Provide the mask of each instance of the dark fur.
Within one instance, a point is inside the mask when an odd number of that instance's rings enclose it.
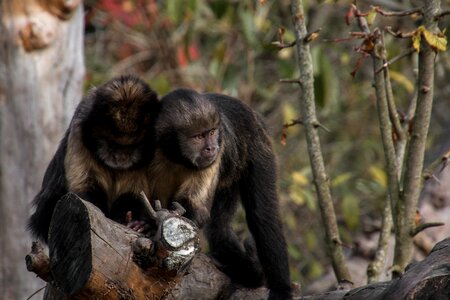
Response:
[[[146,83],[133,76],[123,76],[114,79],[97,88],[92,89],[79,104],[69,127],[45,173],[41,190],[33,201],[36,208],[28,223],[28,227],[34,237],[47,242],[51,217],[57,201],[68,192],[74,192],[82,198],[91,202],[101,209],[107,216],[124,222],[126,211],[132,211],[133,218],[142,218],[142,207],[137,198],[141,189],[149,193],[147,168],[154,149],[153,128],[155,117],[158,111],[158,101],[157,96]]]
[[[199,94],[192,90],[178,89],[165,96],[161,102],[161,111],[157,119],[155,127],[157,142],[156,156],[152,164],[153,198],[161,199],[166,205],[172,201],[181,202],[187,210],[187,215],[201,226],[206,223],[206,232],[211,252],[220,263],[222,268],[235,282],[248,286],[261,286],[265,277],[267,286],[271,289],[270,299],[291,299],[291,290],[286,245],[279,217],[276,182],[276,164],[270,141],[262,121],[257,114],[239,100],[219,94]],[[203,168],[195,168],[183,152],[185,145],[179,138],[189,132],[200,132],[213,128],[218,125],[219,133],[219,149],[216,161],[210,166]],[[252,238],[243,247],[231,227],[231,222],[238,203],[238,199],[242,201]]]

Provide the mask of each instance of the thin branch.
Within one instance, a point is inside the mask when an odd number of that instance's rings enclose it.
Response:
[[[324,125],[317,121],[313,121],[315,122],[312,122],[312,124],[314,127],[315,128],[321,128],[327,132],[331,132],[330,129],[329,129]]]
[[[304,124],[301,120],[297,119],[293,120],[290,121],[292,122],[284,124],[283,127],[284,128],[288,128],[296,125],[299,124],[303,125]]]
[[[450,14],[450,10],[443,10],[443,11],[435,16],[434,20],[437,21],[441,18]]]
[[[426,180],[433,177],[433,175],[435,171],[438,166],[442,165],[441,170],[440,168],[439,172],[442,172],[447,166],[450,159],[450,151],[449,149],[446,153],[439,157],[435,160],[427,167],[423,173],[423,178]]]
[[[413,53],[415,53],[415,50],[412,48],[411,48],[405,52],[398,55],[391,59],[391,60],[384,62],[383,66],[380,69],[376,70],[376,73],[378,73],[382,71],[384,69],[388,67],[401,59],[410,55]]]
[[[143,203],[147,213],[153,220],[156,220],[157,218],[157,214],[155,210],[152,206],[151,207],[150,201],[147,197],[144,191],[141,191],[140,194],[141,197],[140,198],[141,202]]]
[[[26,300],[30,300],[31,299],[37,294],[43,290],[48,286],[46,285],[42,287],[37,290],[30,295]]]
[[[300,80],[298,79],[280,79],[279,82],[282,83],[292,83],[301,84]]]
[[[291,48],[295,46],[297,41],[295,40],[287,44],[285,44],[283,43],[278,41],[274,42],[271,43],[271,44],[276,46],[277,47],[281,50],[287,48]]]
[[[305,43],[309,43],[313,41],[319,36],[319,32],[321,31],[321,28],[320,28],[316,30],[307,34],[304,38],[305,39],[303,39]]]
[[[386,59],[385,49],[381,33],[377,28],[372,34],[365,18],[359,16],[357,19],[360,29],[368,35],[372,37],[373,46],[369,52],[373,62],[373,69],[376,95],[377,111],[382,141],[387,169],[389,192],[385,199],[382,222],[383,226],[380,232],[380,237],[376,253],[375,258],[368,267],[367,272],[369,281],[373,281],[377,279],[382,271],[385,262],[388,242],[393,224],[393,218],[396,214],[396,207],[399,200],[399,190],[400,192],[399,176],[400,172],[398,166],[395,148],[391,133],[392,131],[390,111],[388,102],[391,101],[391,109],[395,109],[394,102],[387,69],[382,74],[375,72],[382,66]]]
[[[387,102],[390,120],[394,128],[397,139],[402,141],[405,140],[405,135],[398,115],[391,84],[389,72],[389,68],[385,68],[383,73],[384,75],[384,81],[385,85]],[[384,31],[381,34],[381,44],[384,50],[385,49],[384,36]],[[383,58],[383,66],[387,64],[386,60],[387,59]],[[397,169],[399,166],[397,163]]]
[[[412,230],[410,234],[411,234],[412,237],[416,236],[419,233],[424,230],[428,228],[436,227],[445,225],[445,223],[441,222],[429,222],[431,223],[426,223],[420,224]]]
[[[375,252],[375,256],[367,268],[367,273],[368,283],[377,282],[386,262],[387,252],[393,226],[392,211],[391,206],[391,202],[388,195],[387,195],[384,201],[385,201],[383,205],[384,207],[382,215],[382,221],[377,248]]]
[[[403,11],[394,11],[396,12],[389,11],[385,11],[379,7],[377,6],[373,8],[383,16],[388,17],[401,17],[415,15],[423,15],[422,10],[420,9],[414,9]]]
[[[390,34],[395,37],[400,38],[410,38],[414,35],[415,31],[413,31],[405,33],[398,31],[393,31],[391,26],[386,26],[385,28],[386,32]]]
[[[302,91],[302,95],[299,101],[301,110],[301,119],[304,125],[307,144],[307,148],[311,164],[313,179],[317,193],[325,234],[328,251],[333,267],[336,276],[338,281],[346,280],[351,281],[351,276],[347,267],[339,232],[330,189],[330,182],[326,172],[317,129],[317,120],[314,95],[314,81],[312,60],[309,43],[305,42],[305,38],[308,34],[306,27],[305,14],[302,0],[291,0],[291,12],[293,25],[296,38],[297,61],[300,73],[299,77]]]

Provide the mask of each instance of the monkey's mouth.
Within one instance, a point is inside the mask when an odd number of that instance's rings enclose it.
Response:
[[[98,155],[100,159],[104,164],[110,168],[114,169],[121,170],[129,169],[137,165],[141,161],[142,157],[141,153],[142,149],[140,147],[132,149],[117,149],[117,147],[111,147],[111,145],[101,145],[98,150]]]
[[[207,155],[209,156],[204,155],[199,157],[195,160],[195,163],[196,167],[200,169],[209,167],[210,166],[215,162],[217,155]]]
[[[139,159],[135,156],[121,153],[114,153],[109,156],[104,158],[103,160],[106,165],[111,168],[121,170],[128,169],[134,166],[138,163]]]

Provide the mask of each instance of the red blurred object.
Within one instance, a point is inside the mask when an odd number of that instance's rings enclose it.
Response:
[[[180,67],[184,67],[188,65],[190,61],[195,61],[200,57],[200,53],[199,49],[195,43],[191,43],[186,52],[184,46],[179,46],[177,50],[177,57],[178,63]]]

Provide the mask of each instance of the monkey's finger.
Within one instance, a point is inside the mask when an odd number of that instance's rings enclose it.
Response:
[[[173,209],[174,207],[174,212],[176,213],[180,216],[182,216],[186,211],[184,207],[182,207],[182,205],[177,202],[173,202],[172,205]]]
[[[126,223],[130,223],[132,220],[132,212],[130,211],[129,210],[126,214]]]
[[[129,224],[128,225],[129,228],[135,231],[138,231],[139,233],[139,228],[140,230],[143,226],[144,228],[145,222],[143,221],[134,221]]]
[[[135,221],[130,221],[127,225],[127,227],[132,228],[134,227],[142,221],[133,220]]]
[[[151,228],[152,227],[148,224],[144,224],[138,231],[140,233],[144,233],[144,234],[149,232]]]

